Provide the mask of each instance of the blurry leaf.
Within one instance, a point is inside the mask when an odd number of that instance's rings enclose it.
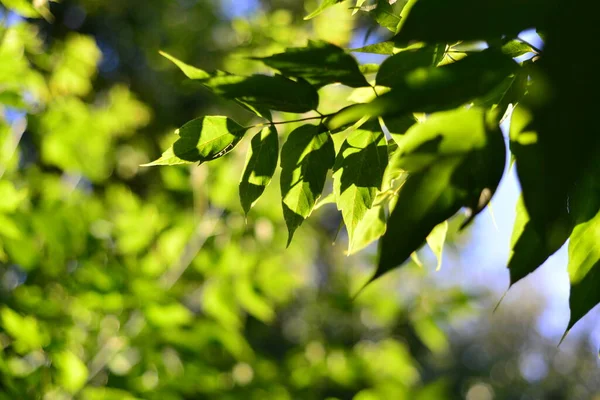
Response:
[[[534,0],[526,2],[515,0],[492,0],[483,2],[479,0],[460,0],[449,2],[445,0],[418,0],[414,5],[401,25],[399,34],[393,39],[398,42],[407,43],[413,41],[422,41],[430,43],[449,43],[461,40],[478,40],[495,39],[502,36],[515,37],[519,32],[543,24],[555,5],[553,1]]]
[[[218,116],[208,116],[195,119],[187,123],[175,132],[181,137],[157,160],[142,166],[171,165],[180,164],[188,162],[204,162],[213,160],[221,157],[230,152],[238,143],[242,138],[248,128],[242,127],[234,121],[226,117]]]
[[[295,231],[310,214],[318,198],[322,192],[328,170],[333,166],[335,158],[335,150],[329,132],[322,130],[323,126],[304,125],[291,132],[281,151],[281,173],[280,182],[284,215],[289,234],[288,239],[288,246]]]
[[[13,219],[6,215],[0,213],[0,235],[6,238],[15,239],[19,239],[23,237],[20,227],[15,223]]]
[[[313,18],[317,16],[327,9],[328,8],[338,3],[340,3],[344,0],[322,0],[322,1],[318,8],[312,12],[308,15],[304,17],[304,20],[308,20]]]
[[[278,133],[274,125],[270,125],[255,135],[248,150],[245,167],[241,179],[239,187],[239,192],[241,203],[245,213],[247,214],[269,184],[277,166],[279,151]]]
[[[419,121],[411,114],[407,114],[409,115],[384,117],[383,119],[384,123],[390,134],[393,140],[397,143],[401,140],[402,136],[406,133],[409,128]]]
[[[17,353],[21,354],[25,354],[31,351],[40,349],[48,343],[47,335],[43,333],[37,319],[32,316],[22,316],[15,311],[7,307],[3,307],[0,311],[0,321],[5,332],[13,338],[14,342],[12,345]]]
[[[377,191],[381,188],[383,176],[388,160],[386,139],[377,121],[368,125],[364,125],[350,134],[343,144],[336,158],[333,176],[333,185],[338,209],[342,211],[342,215],[349,235],[349,250],[351,254],[354,240],[354,230],[371,207],[375,198]]]
[[[406,74],[403,80],[398,81],[390,92],[383,94],[370,103],[351,106],[341,110],[327,122],[329,129],[336,129],[363,118],[415,112],[430,112],[443,110],[456,107],[488,92],[516,70],[518,66],[512,59],[493,49],[489,49],[469,56],[457,62],[440,67],[419,68]]]
[[[363,64],[359,65],[359,69],[362,74],[366,75],[376,73],[378,72],[380,65],[378,64],[374,64],[368,63],[370,64]]]
[[[320,198],[312,210],[316,210],[328,204],[335,204],[335,194],[336,193],[332,192],[327,195],[327,196]]]
[[[181,325],[188,325],[193,319],[193,315],[184,305],[177,303],[173,303],[165,305],[152,304],[145,308],[144,312],[147,320],[152,325],[161,328],[174,328]]]
[[[1,0],[1,3],[7,8],[26,18],[38,18],[41,16],[40,12],[36,9],[30,0]]]
[[[254,58],[279,71],[286,76],[303,78],[315,87],[319,87],[338,82],[351,87],[370,86],[358,67],[356,60],[342,49],[330,43],[323,41],[315,41],[309,40],[307,47],[293,48],[288,48],[285,52],[262,58]]]
[[[396,83],[403,84],[404,82],[406,73],[420,67],[428,67],[435,66],[434,62],[436,51],[436,46],[430,46],[417,49],[402,51],[386,59],[380,66],[376,81],[377,85],[392,87],[396,86]]]
[[[440,224],[433,228],[433,229],[427,237],[426,240],[433,253],[434,253],[437,259],[437,264],[436,271],[440,271],[442,264],[442,260],[443,246],[446,239],[448,228],[448,223],[449,222],[445,221]]]
[[[88,375],[88,370],[86,366],[76,355],[69,351],[63,351],[52,356],[53,365],[55,366],[58,372],[57,381],[61,387],[71,393],[76,393],[84,387],[87,381]]]
[[[429,349],[433,353],[442,353],[448,350],[449,346],[449,341],[444,332],[435,322],[431,317],[418,317],[413,322],[415,332],[419,338]]]
[[[418,248],[422,245],[435,227],[452,216],[464,205],[474,209],[474,216],[485,207],[492,195],[481,197],[487,191],[493,194],[503,174],[505,158],[503,139],[498,127],[490,124],[485,120],[486,115],[483,110],[473,108],[433,114],[423,123],[414,125],[399,142],[398,149],[394,155],[396,165],[409,173],[409,177],[400,189],[397,202],[388,220],[387,230],[380,243],[379,263],[376,272],[371,281],[405,261]]]
[[[167,53],[162,51],[159,51],[160,54],[175,64],[188,78],[193,79],[207,79],[211,77],[211,75],[205,71],[195,67],[187,64],[179,60]]]
[[[235,286],[235,293],[240,305],[256,318],[265,323],[271,322],[275,318],[275,313],[271,305],[266,300],[255,291],[250,280],[248,279],[237,279]]]

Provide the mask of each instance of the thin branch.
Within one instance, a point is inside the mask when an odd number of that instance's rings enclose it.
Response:
[[[299,119],[286,121],[281,121],[262,123],[251,126],[249,128],[265,126],[270,125],[278,125],[291,123],[298,122],[308,121],[312,120],[323,119],[331,116],[335,114],[336,113],[332,113],[330,114],[321,114],[320,116],[316,116]]]

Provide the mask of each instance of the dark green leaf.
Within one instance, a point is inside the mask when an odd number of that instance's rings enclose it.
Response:
[[[436,46],[430,46],[421,48],[402,51],[386,59],[380,66],[376,79],[376,85],[392,87],[404,84],[406,74],[414,69],[422,67],[435,67],[434,63],[436,52]]]
[[[272,76],[262,75],[253,75],[248,77],[232,75],[222,75],[212,77],[202,82],[217,94],[225,98],[234,99],[254,107],[260,107],[287,112],[302,113],[316,109],[319,101],[317,92],[312,86],[305,82],[300,81],[296,82],[279,75]]]
[[[440,0],[418,0],[411,9],[401,25],[399,33],[394,40],[398,42],[424,41],[430,43],[449,43],[464,40],[477,40],[496,39],[503,36],[514,37],[521,31],[544,24],[549,13],[553,12],[558,2],[553,0],[532,0],[528,1],[514,0],[458,0],[454,1]]]
[[[309,41],[308,46],[299,48],[288,48],[285,52],[262,58],[256,58],[267,65],[280,71],[283,75],[302,78],[316,87],[338,82],[351,87],[369,86],[355,59],[339,47],[324,41]]]
[[[317,9],[305,17],[304,16],[304,20],[308,20],[313,18],[317,16],[327,9],[328,8],[334,5],[343,1],[344,0],[323,0]]]
[[[247,214],[253,205],[262,194],[270,182],[277,166],[279,151],[279,144],[277,130],[273,125],[264,128],[253,137],[247,156],[246,163],[239,187],[239,192],[241,203],[245,213]]]
[[[343,144],[337,156],[334,167],[333,182],[337,205],[342,214],[349,236],[349,252],[352,252],[355,244],[355,230],[373,204],[377,191],[381,188],[383,176],[388,162],[387,147],[385,136],[378,123],[371,123],[356,130],[350,134]]]
[[[387,117],[383,118],[384,123],[390,134],[393,140],[397,143],[401,140],[402,136],[407,132],[407,130],[417,122],[416,118],[411,114],[406,115],[396,116]]]
[[[233,149],[242,138],[247,130],[247,128],[241,126],[231,119],[221,116],[208,116],[195,119],[187,123],[175,132],[181,137],[173,144],[173,146],[163,153],[162,157],[151,163],[144,165],[146,166],[182,164],[192,162],[201,162],[209,161],[219,158],[228,153]]]
[[[332,139],[329,132],[322,130],[323,126],[303,125],[295,130],[290,134],[281,151],[281,173],[280,182],[282,197],[282,203],[284,215],[289,234],[288,245],[291,241],[295,231],[310,214],[322,192],[328,171],[333,166],[335,159],[335,152]]]
[[[439,67],[419,68],[405,75],[403,81],[399,81],[391,91],[380,96],[370,103],[355,105],[342,110],[328,121],[328,126],[333,130],[363,118],[390,115],[407,114],[411,112],[432,112],[456,107],[488,92],[519,68],[512,59],[493,49],[489,49],[468,56],[454,63]]]
[[[280,76],[253,75],[248,77],[229,74],[221,71],[212,74],[185,63],[166,53],[159,53],[174,63],[188,78],[200,81],[203,85],[222,97],[233,100],[257,115],[271,121],[270,109],[282,111],[302,113],[316,109],[318,105],[318,95],[315,89],[305,82],[296,82]]]

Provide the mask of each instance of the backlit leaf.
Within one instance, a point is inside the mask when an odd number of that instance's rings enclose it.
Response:
[[[449,222],[445,221],[435,226],[426,239],[427,243],[436,257],[437,259],[437,264],[436,271],[440,271],[442,264],[442,260],[443,246],[445,242],[448,229],[448,223]]]
[[[181,137],[165,152],[162,157],[155,161],[143,166],[168,165],[181,164],[189,162],[201,162],[210,161],[223,156],[231,151],[240,141],[247,130],[247,128],[241,126],[234,121],[226,117],[220,116],[208,116],[195,119],[187,123],[175,132]]]
[[[381,64],[376,80],[377,85],[393,87],[398,84],[402,85],[405,80],[405,74],[417,68],[435,66],[434,62],[436,54],[436,46],[430,46],[421,48],[402,51],[388,58]]]
[[[304,18],[304,20],[308,20],[313,18],[317,16],[327,9],[328,8],[334,5],[343,1],[345,0],[322,0],[322,1],[318,8]]]
[[[350,134],[340,149],[334,166],[333,183],[338,208],[341,212],[349,235],[349,252],[352,252],[354,241],[354,231],[371,207],[378,191],[381,187],[384,173],[388,162],[387,143],[379,124],[375,122],[361,127]]]
[[[328,170],[333,166],[335,159],[335,152],[332,139],[328,131],[323,130],[323,126],[309,125],[303,125],[292,132],[283,146],[281,153],[281,172],[280,183],[284,216],[289,233],[288,240],[288,246],[295,231],[310,214],[323,189]]]
[[[323,41],[309,41],[307,47],[289,48],[283,53],[275,54],[271,56],[257,59],[269,66],[280,71],[283,75],[302,78],[317,87],[338,82],[351,87],[369,86],[355,59],[340,48],[330,43]]]
[[[239,192],[241,203],[245,213],[247,214],[253,205],[262,194],[270,182],[277,166],[279,150],[279,144],[277,131],[273,125],[270,125],[254,136],[247,154],[246,163],[239,187]]]

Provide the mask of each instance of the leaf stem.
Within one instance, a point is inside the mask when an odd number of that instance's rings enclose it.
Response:
[[[300,119],[285,121],[281,121],[262,123],[257,124],[250,127],[249,128],[265,126],[270,125],[278,125],[291,123],[307,121],[319,119],[323,119],[334,115],[336,113],[332,113],[328,114],[322,114],[318,116],[309,117]]]

